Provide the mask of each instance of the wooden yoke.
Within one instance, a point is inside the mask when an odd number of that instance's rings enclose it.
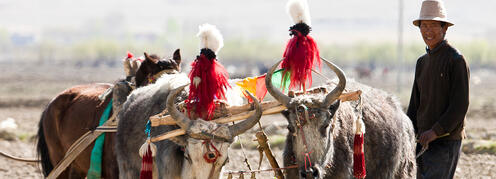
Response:
[[[254,113],[252,104],[246,104],[241,106],[237,106],[225,107],[227,106],[224,102],[217,105],[217,109],[214,113],[214,122],[221,123],[226,123],[233,122],[245,119]],[[150,117],[151,125],[153,127],[164,125],[176,125],[175,121],[168,113],[166,109],[164,111],[156,115]],[[287,108],[277,101],[268,101],[260,103],[263,111],[263,115],[266,115],[278,113],[286,109]],[[362,92],[359,90],[353,92],[345,93],[341,94],[339,98],[342,102],[349,101],[354,101],[358,99]],[[321,87],[309,90],[308,90],[306,94],[323,93],[327,92],[326,88]],[[179,104],[180,111],[184,111],[185,106],[184,103]],[[298,92],[294,94],[297,96],[305,94],[302,92]]]
[[[225,107],[226,105],[222,105],[217,106],[219,110],[217,110],[214,114],[214,122],[219,123],[227,123],[241,120],[245,119],[250,116],[255,112],[252,104],[247,104],[240,106]],[[153,127],[164,125],[175,125],[175,120],[169,115],[165,115],[169,113],[165,111],[161,113],[150,117],[151,125]],[[263,115],[278,113],[286,108],[276,101],[269,101],[261,103],[262,110],[264,111]],[[184,103],[180,104],[178,108],[184,108]],[[216,112],[218,111],[227,111],[224,113]],[[183,112],[184,110],[179,109]]]

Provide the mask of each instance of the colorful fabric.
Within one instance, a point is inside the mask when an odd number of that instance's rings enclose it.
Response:
[[[240,87],[244,90],[246,90],[250,92],[251,94],[255,94],[256,98],[260,101],[262,101],[265,96],[267,92],[267,90],[265,86],[265,78],[266,74],[263,74],[265,75],[254,77],[249,77],[242,80],[243,81],[236,82],[236,85]],[[243,91],[244,96],[251,102],[252,102],[251,98],[248,97],[250,96]]]
[[[102,133],[96,140],[93,148],[91,154],[90,163],[90,167],[87,174],[87,179],[99,179],[103,177],[101,177],[102,169],[102,164],[103,146],[105,137],[105,133]],[[112,109],[112,99],[111,99],[104,111],[104,112],[101,117],[99,122],[99,126],[103,125],[108,119],[110,115],[110,113]]]
[[[280,89],[284,92],[289,90],[291,80],[290,75],[291,77],[291,72],[284,69],[281,69],[277,70],[273,73],[271,81],[272,81],[273,86]],[[285,75],[282,74],[286,73],[285,74]]]
[[[255,77],[248,77],[238,82],[236,82],[236,85],[240,87],[241,89],[249,91],[250,93],[255,94],[256,98],[262,101],[267,93],[267,89],[265,84],[265,80],[266,74],[263,75]],[[272,84],[277,88],[281,89],[282,84],[285,84],[283,91],[287,91],[289,87],[290,81],[289,75],[288,74],[284,80],[282,79],[283,75],[282,74],[284,70],[285,69],[282,69],[275,71],[272,76]],[[248,97],[250,96],[243,91],[244,96],[251,102],[251,98]],[[286,72],[289,73],[291,72]]]

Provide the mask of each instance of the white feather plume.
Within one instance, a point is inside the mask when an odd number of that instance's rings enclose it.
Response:
[[[217,54],[219,50],[223,47],[223,39],[222,35],[218,29],[214,25],[208,24],[204,24],[199,26],[199,32],[197,35],[200,39],[200,49],[207,48],[213,51]]]
[[[286,7],[287,9],[287,13],[288,13],[295,24],[303,22],[304,23],[310,26],[311,26],[310,14],[307,0],[289,0]]]

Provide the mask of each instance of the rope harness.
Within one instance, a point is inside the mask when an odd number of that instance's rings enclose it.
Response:
[[[306,124],[308,119],[309,119],[308,108],[304,105],[302,104],[297,107],[296,108],[296,118],[297,118],[296,122],[297,126],[300,130],[303,143],[305,151],[303,154],[304,156],[305,171],[307,171],[308,167],[312,166],[312,161],[311,163],[310,154],[313,152],[308,150],[308,146],[306,140],[302,126]],[[299,114],[300,112],[300,108],[303,113],[303,114],[301,117]],[[308,160],[308,164],[307,166],[307,162]]]
[[[212,140],[205,140],[201,143],[204,144],[207,150],[207,151],[203,156],[203,157],[207,163],[215,163],[219,156],[222,156],[218,149],[215,147],[211,141]],[[213,152],[210,148],[211,146],[214,150]]]
[[[232,171],[224,172],[224,174],[228,174],[228,179],[232,179],[232,174],[241,174],[241,175],[245,173],[255,173],[270,172],[278,170],[284,170],[289,169],[298,168],[298,165],[291,165],[291,166],[279,168],[274,168],[259,170],[243,171]]]

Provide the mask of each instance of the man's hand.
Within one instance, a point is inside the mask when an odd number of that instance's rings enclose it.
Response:
[[[420,136],[418,142],[419,140],[419,142],[422,146],[426,146],[427,145],[438,137],[436,133],[431,129],[430,130],[423,132]]]

